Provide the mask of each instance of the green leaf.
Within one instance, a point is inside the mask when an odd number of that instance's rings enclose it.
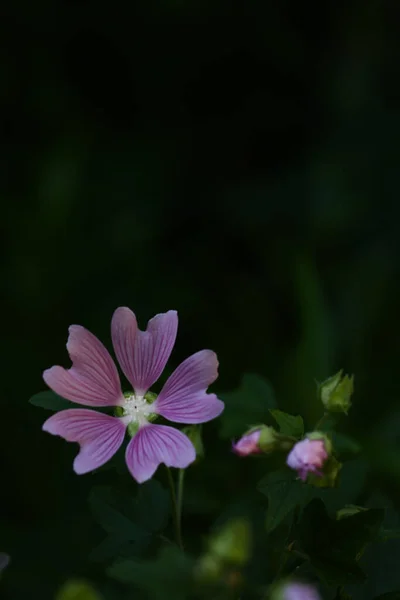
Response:
[[[315,498],[304,510],[296,535],[302,550],[307,554],[313,567],[321,579],[329,585],[342,585],[356,583],[363,581],[365,577],[357,562],[368,543],[376,540],[385,512],[381,509],[369,509],[338,520],[329,517],[321,500]]]
[[[264,423],[268,416],[268,409],[276,407],[276,400],[271,386],[268,381],[257,375],[253,374],[246,374],[243,378],[240,387],[235,391],[223,394],[221,396],[225,403],[225,409],[220,418],[221,425],[220,432],[220,436],[225,439],[240,435],[255,423]]]
[[[268,500],[268,506],[266,520],[266,525],[267,533],[273,531],[289,514],[293,510],[298,506],[302,507],[309,501],[313,491],[312,487],[307,485],[295,478],[295,475],[288,471],[280,471],[267,474],[259,483],[257,487],[259,491],[267,496]]]
[[[356,440],[344,434],[333,431],[332,430],[331,435],[332,441],[335,452],[339,454],[342,459],[342,455],[349,455],[351,456],[359,453],[361,449],[360,444]]]
[[[72,580],[67,582],[66,582],[56,596],[56,600],[101,600],[101,597],[97,593],[92,587],[92,586],[84,581],[78,580]]]
[[[192,570],[193,563],[191,559],[174,546],[163,547],[155,560],[120,560],[115,562],[112,566],[107,569],[107,574],[111,577],[121,582],[132,585],[142,590],[147,593],[149,598],[164,600],[166,597],[171,596],[178,600],[182,600],[187,597],[190,589]]]
[[[284,412],[277,409],[271,409],[269,411],[279,426],[281,434],[297,437],[299,438],[304,435],[304,424],[302,416],[294,416]]]
[[[400,537],[400,528],[395,528],[391,529],[381,529],[378,534],[378,541],[384,542],[388,541],[392,539],[399,539]]]
[[[88,499],[93,513],[96,519],[102,527],[109,535],[92,551],[90,556],[91,560],[98,562],[117,556],[135,556],[150,544],[153,535],[159,531],[167,524],[169,513],[169,498],[167,492],[158,481],[152,480],[140,486],[136,495],[126,494],[107,487],[94,487]]]
[[[74,404],[63,398],[51,391],[45,391],[36,394],[30,398],[29,403],[35,406],[56,412],[62,410],[73,407]]]
[[[168,522],[170,505],[169,494],[167,490],[163,487],[159,481],[153,479],[140,485],[137,494],[131,516],[147,530],[150,532],[156,532],[162,530]]]
[[[362,583],[366,580],[366,576],[364,572],[355,560],[324,559],[314,556],[311,561],[311,563],[317,575],[326,585],[330,586],[345,585],[358,584]]]

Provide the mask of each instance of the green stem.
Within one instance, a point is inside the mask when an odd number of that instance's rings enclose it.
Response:
[[[181,522],[182,524],[182,510],[183,498],[184,480],[185,470],[181,468],[178,472],[178,476],[177,497],[177,513],[179,524],[179,528],[181,532],[182,527]]]
[[[321,426],[329,419],[330,415],[327,411],[323,415],[316,424],[314,428],[315,432],[316,431],[320,430]]]
[[[180,509],[178,504],[180,495],[179,490],[180,487],[178,483],[178,501],[177,500],[177,496],[175,491],[175,487],[171,471],[168,466],[166,467],[172,505],[172,511],[174,523],[175,532],[176,540],[177,544],[182,551],[183,547],[181,531]]]

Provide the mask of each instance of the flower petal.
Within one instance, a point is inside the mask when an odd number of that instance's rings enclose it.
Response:
[[[154,383],[160,376],[168,360],[175,342],[178,324],[177,312],[172,310],[162,314],[157,315],[149,321],[145,332],[138,329],[136,317],[128,307],[120,307],[114,313],[111,326],[114,349],[120,365],[125,375],[132,385],[136,394],[143,395]]]
[[[194,354],[179,365],[166,382],[156,401],[152,406],[152,410],[169,420],[176,422],[193,424],[206,422],[220,415],[224,408],[224,403],[214,394],[206,394],[207,387],[218,377],[218,362],[216,354],[209,350],[204,350]]]
[[[138,432],[128,444],[126,452],[126,462],[129,470],[134,478],[140,483],[150,479],[161,462],[170,467],[185,468],[196,459],[195,449],[189,438],[177,429],[163,425],[155,425],[151,424],[140,428]]]
[[[74,460],[74,469],[77,474],[87,473],[105,464],[118,450],[124,439],[126,427],[120,419],[94,411],[86,409],[68,409],[57,413],[49,418],[43,425],[42,429],[54,435],[58,435],[68,441],[80,443],[81,450]]]
[[[43,379],[50,388],[60,396],[77,403],[90,406],[110,406],[117,405],[123,402],[123,398],[117,369],[110,355],[102,343],[91,333],[83,327],[73,324],[69,329],[69,336],[67,344],[67,349],[73,364],[69,370],[59,366],[55,366],[43,372]]]

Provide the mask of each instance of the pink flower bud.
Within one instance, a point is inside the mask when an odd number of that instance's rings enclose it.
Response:
[[[262,453],[258,445],[259,440],[261,431],[258,429],[250,433],[246,434],[236,442],[233,446],[233,451],[240,456],[247,456],[251,454],[257,454]]]
[[[320,596],[316,589],[312,586],[307,584],[294,582],[286,585],[282,591],[282,600],[320,600]]]
[[[289,467],[297,471],[299,476],[302,481],[306,481],[308,473],[312,473],[318,476],[323,476],[322,469],[325,462],[328,457],[328,453],[323,440],[313,439],[307,438],[295,444],[295,445],[289,454],[286,461]]]

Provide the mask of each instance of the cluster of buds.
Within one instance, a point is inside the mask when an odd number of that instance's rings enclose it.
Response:
[[[283,451],[288,452],[286,462],[289,467],[297,472],[300,479],[319,487],[332,487],[336,484],[337,478],[341,465],[334,455],[331,439],[326,433],[317,430],[309,433],[301,440],[297,438],[280,433],[273,427],[262,424],[251,428],[233,445],[233,451],[240,456],[267,454],[277,451]],[[353,391],[353,376],[344,375],[342,370],[318,385],[318,394],[327,414],[331,412],[336,413],[340,412],[347,413],[351,405],[351,398]]]

